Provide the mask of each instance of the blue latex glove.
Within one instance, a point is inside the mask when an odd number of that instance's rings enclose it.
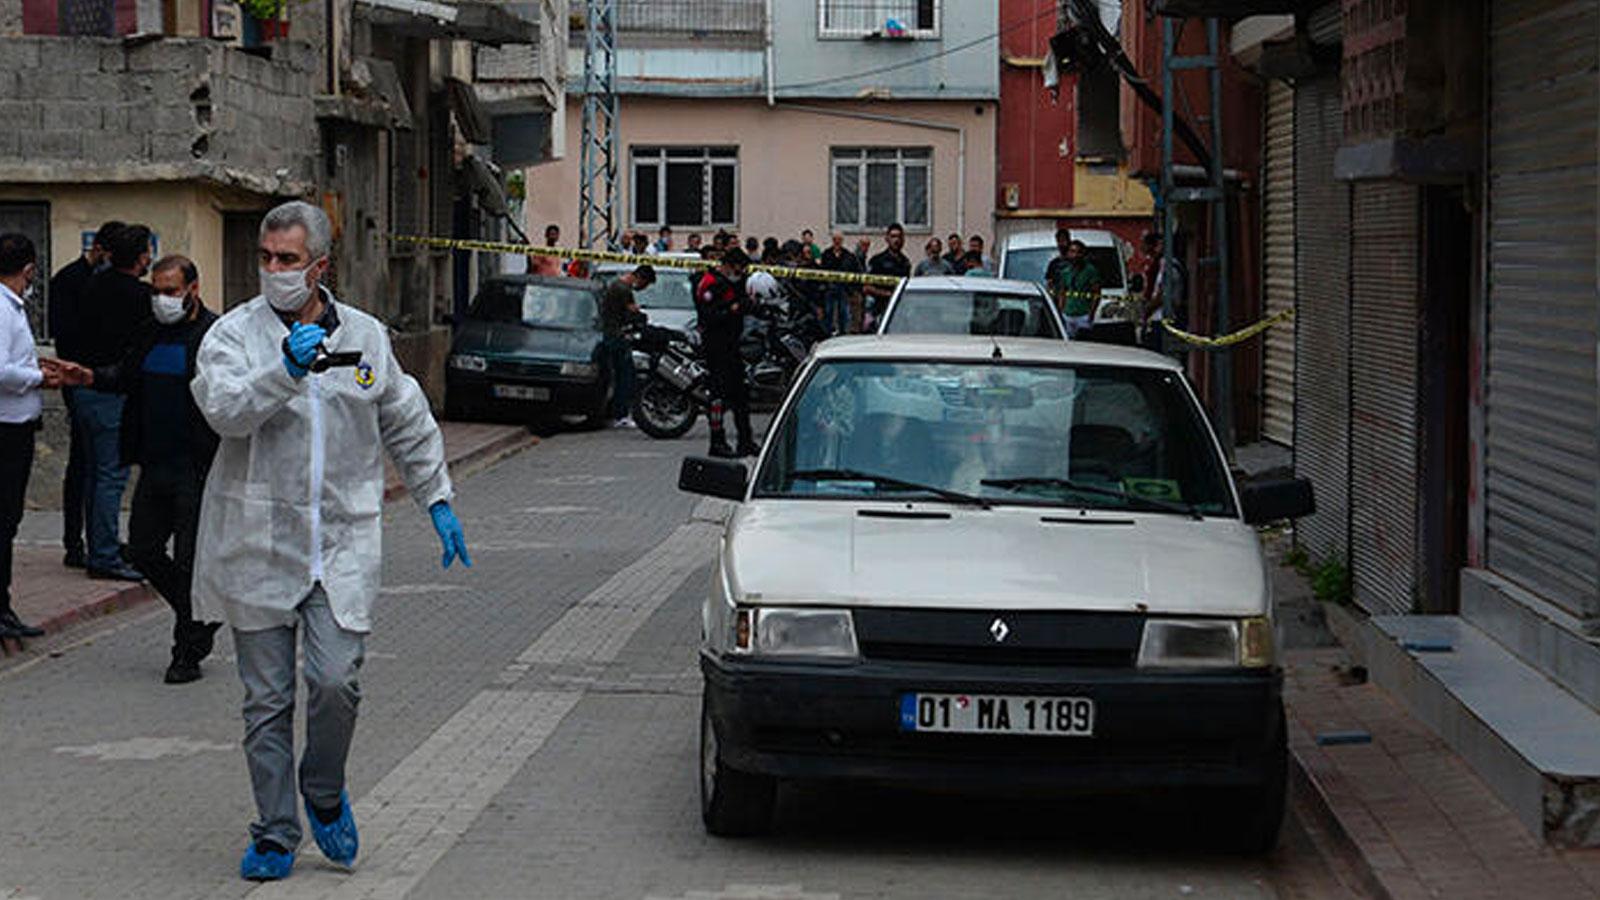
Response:
[[[298,379],[304,377],[309,371],[309,365],[315,359],[317,346],[323,342],[327,334],[320,325],[295,322],[285,344],[284,365],[291,377]]]
[[[467,550],[463,529],[447,501],[438,501],[429,508],[434,526],[443,546],[442,566],[448,569],[455,558],[459,557],[464,566],[471,567],[472,562]]]

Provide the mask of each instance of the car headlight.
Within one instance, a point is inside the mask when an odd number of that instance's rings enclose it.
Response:
[[[481,356],[469,354],[452,354],[449,358],[449,368],[475,372],[484,372],[487,368],[487,360]]]
[[[1258,668],[1271,666],[1275,659],[1271,621],[1264,616],[1239,620],[1225,619],[1150,619],[1145,622],[1137,663],[1141,667],[1190,668],[1228,668],[1241,667]]]
[[[595,377],[598,373],[598,366],[591,362],[562,362],[560,370],[561,376],[589,378]]]
[[[811,658],[854,659],[859,655],[851,612],[847,610],[757,607],[740,607],[734,612],[731,648],[734,654],[773,658]]]

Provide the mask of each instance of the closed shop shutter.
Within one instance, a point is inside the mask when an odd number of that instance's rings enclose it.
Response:
[[[1374,614],[1411,612],[1417,579],[1418,343],[1419,339],[1418,270],[1419,188],[1396,182],[1361,182],[1353,188],[1350,483],[1352,588],[1355,601]]]
[[[1348,184],[1333,179],[1334,157],[1342,138],[1342,96],[1337,76],[1301,82],[1295,90],[1296,281],[1297,315],[1295,334],[1295,471],[1314,482],[1317,513],[1298,521],[1296,538],[1316,560],[1335,557],[1348,561],[1349,395],[1348,345],[1350,217]]]
[[[1488,288],[1484,407],[1484,548],[1487,567],[1579,616],[1596,616],[1600,579],[1597,575],[1597,483],[1600,479],[1596,371],[1596,164],[1600,92],[1596,72],[1600,27],[1600,5],[1591,0],[1499,0],[1491,5]]]
[[[1264,300],[1268,317],[1295,306],[1295,171],[1294,90],[1282,81],[1270,81],[1267,88],[1265,133],[1263,218],[1264,222]],[[1294,422],[1294,324],[1292,320],[1269,330],[1265,335],[1263,370],[1264,417],[1263,434],[1266,439],[1285,445],[1292,445]]]

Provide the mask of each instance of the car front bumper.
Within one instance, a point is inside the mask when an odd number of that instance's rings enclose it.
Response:
[[[602,412],[607,396],[607,382],[601,378],[585,380],[547,376],[528,376],[492,373],[477,373],[451,369],[446,375],[446,389],[452,404],[475,409],[528,412],[555,415],[593,415]],[[498,385],[522,388],[532,388],[548,392],[546,400],[495,396],[494,388]]]
[[[958,790],[1014,789],[1080,791],[1197,786],[1256,786],[1268,781],[1282,741],[1280,671],[1154,672],[1129,669],[1057,669],[973,666],[938,663],[866,662],[845,666],[738,661],[702,655],[706,700],[725,764],[741,771],[794,779],[844,779]],[[1094,734],[1086,737],[919,733],[900,730],[900,705],[903,694],[916,692],[1081,697],[1095,701]]]

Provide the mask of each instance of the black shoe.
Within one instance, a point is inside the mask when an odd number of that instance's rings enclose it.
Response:
[[[759,445],[752,441],[748,440],[739,441],[737,452],[738,457],[752,457],[759,456],[761,449]]]
[[[169,684],[184,684],[202,679],[202,674],[199,664],[185,659],[175,659],[169,666],[164,675],[164,683]]]
[[[69,568],[84,569],[87,565],[86,555],[82,549],[66,551],[63,560],[63,565]]]
[[[87,572],[89,578],[99,580],[115,580],[137,582],[143,581],[144,577],[140,572],[125,564],[119,564],[111,568],[89,568]]]
[[[7,610],[0,614],[0,636],[18,638],[34,638],[43,636],[45,633],[43,629],[36,626],[28,625],[20,621],[14,611]]]
[[[714,439],[711,442],[708,453],[711,457],[731,459],[736,459],[739,455],[735,453],[732,447],[727,443],[725,439]]]
[[[214,646],[214,636],[223,623],[216,622],[214,623],[196,623],[192,632],[193,636],[190,654],[194,663],[198,664],[210,655]]]

